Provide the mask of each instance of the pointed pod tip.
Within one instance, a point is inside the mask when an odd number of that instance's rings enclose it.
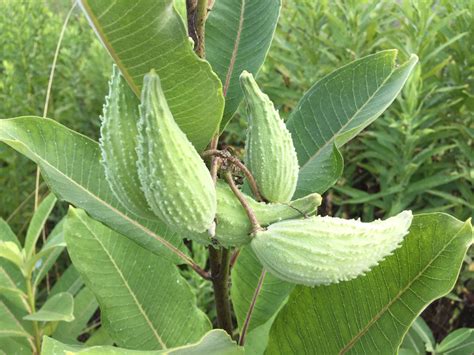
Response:
[[[253,78],[253,75],[249,72],[245,70],[243,71],[242,72],[240,76],[240,79]]]
[[[413,215],[411,210],[406,210],[391,218],[397,219],[399,222],[401,227],[402,225],[404,229],[408,230],[411,225],[413,219]]]
[[[143,82],[144,87],[150,84],[158,83],[160,86],[160,78],[156,71],[153,69],[151,69],[144,77],[144,84]]]

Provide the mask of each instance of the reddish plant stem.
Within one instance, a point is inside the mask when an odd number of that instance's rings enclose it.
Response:
[[[236,185],[230,172],[225,172],[225,178],[228,184],[233,192],[239,200],[247,215],[252,226],[251,235],[262,229],[252,209],[242,193]]]
[[[240,249],[236,249],[232,255],[231,257],[230,264],[230,268],[231,270],[234,266],[237,260],[239,255],[240,255]]]
[[[258,189],[255,179],[251,173],[245,165],[237,158],[233,156],[228,152],[220,150],[214,149],[210,149],[202,153],[203,157],[211,156],[215,157],[217,156],[223,159],[228,161],[240,169],[244,174],[248,181],[253,193],[255,197],[258,201],[264,201]]]
[[[266,271],[263,269],[260,276],[257,286],[255,290],[245,319],[239,339],[239,345],[242,346],[245,344],[245,337],[248,330],[253,312],[258,296],[260,292],[266,275]]]

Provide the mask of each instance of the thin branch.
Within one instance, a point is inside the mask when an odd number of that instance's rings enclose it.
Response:
[[[231,257],[230,264],[230,265],[231,270],[234,266],[237,260],[241,250],[240,249],[236,249],[232,255]]]
[[[212,156],[211,162],[210,173],[211,171],[211,176],[215,184],[217,180],[217,173],[219,165],[219,160],[216,156]],[[208,151],[217,151],[218,139],[219,139],[218,135],[215,135],[211,141],[210,146],[210,150]]]
[[[53,80],[59,54],[60,49],[65,32],[67,25],[72,14],[77,4],[75,0],[72,6],[67,14],[62,27],[54,55],[47,88],[46,95],[43,112],[43,118],[46,118],[48,110]],[[36,171],[35,194],[34,210],[38,209],[39,199],[40,172],[39,166],[38,166]]]
[[[252,224],[252,228],[251,235],[262,229],[258,221],[254,212],[247,201],[242,193],[238,188],[233,180],[233,178],[230,172],[225,172],[225,178],[231,189],[236,196],[239,200],[247,215],[251,224]]]
[[[201,58],[205,58],[205,25],[207,14],[207,0],[198,0],[196,11],[196,35],[197,41],[195,50],[197,55]]]
[[[263,198],[260,193],[256,181],[252,174],[244,164],[237,158],[231,155],[229,152],[215,149],[210,149],[203,152],[202,155],[203,157],[212,156],[217,156],[231,163],[241,170],[244,174],[248,181],[253,193],[255,197],[258,201],[263,201]]]
[[[245,337],[248,330],[253,312],[257,299],[262,287],[266,274],[266,270],[263,269],[260,276],[257,286],[255,290],[243,325],[239,340],[239,345],[242,346],[245,344]]]
[[[195,22],[196,16],[195,16],[197,5],[197,0],[186,0],[186,4],[188,32],[189,37],[193,38],[194,44],[194,48],[195,50],[198,39],[197,41],[196,29],[194,28],[196,27]]]
[[[8,223],[13,219],[16,215],[28,202],[31,198],[35,196],[35,190],[33,190],[15,209],[8,217],[5,221]],[[39,187],[40,191],[45,185],[45,183],[41,183]]]

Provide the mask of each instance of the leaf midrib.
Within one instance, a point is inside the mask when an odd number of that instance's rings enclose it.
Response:
[[[321,151],[334,141],[337,137],[354,119],[373,99],[382,87],[383,88],[386,83],[392,76],[396,69],[394,69],[392,61],[392,70],[385,80],[384,79],[380,86],[375,90],[373,94],[371,94],[363,105],[359,108],[357,110],[347,122],[343,125],[342,125],[340,129],[336,131],[332,137],[327,141],[310,157],[308,159],[299,169],[302,170],[312,161],[319,155]]]
[[[122,272],[112,256],[102,242],[98,237],[89,227],[86,222],[82,219],[80,215],[77,215],[78,218],[89,232],[96,240],[100,245],[103,250],[108,257],[110,261],[123,283],[136,305],[149,327],[164,350],[168,349],[166,345],[158,333],[158,331],[154,326],[150,319],[146,313],[138,299],[128,283]]]
[[[233,73],[234,67],[240,44],[240,39],[243,27],[244,17],[245,12],[246,0],[241,0],[241,7],[240,11],[239,24],[231,57],[228,69],[226,75],[225,83],[223,87],[223,96],[226,97],[227,91],[230,85],[230,81]]]
[[[384,315],[386,311],[406,293],[417,280],[425,273],[427,269],[431,267],[433,262],[438,259],[441,254],[445,252],[445,251],[464,229],[464,224],[455,235],[445,245],[429,262],[402,290],[400,290],[398,294],[372,318],[362,330],[358,333],[344,346],[339,353],[340,355],[344,354],[353,347],[360,338],[365,335],[374,324]]]
[[[96,17],[88,4],[88,0],[80,0],[79,2],[83,7],[88,17],[93,24],[95,29],[103,44],[106,48],[117,65],[120,69],[123,76],[129,84],[136,96],[140,98],[140,91],[138,87],[135,83],[132,76],[128,72],[120,59],[113,48],[110,46],[110,42],[107,36],[98,22]]]

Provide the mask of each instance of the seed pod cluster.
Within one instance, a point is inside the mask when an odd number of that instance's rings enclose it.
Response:
[[[254,176],[261,194],[268,202],[289,202],[295,192],[299,170],[297,157],[291,135],[273,104],[268,97],[259,88],[252,75],[244,70],[240,77],[241,84],[248,110],[248,126],[246,141],[246,156],[245,163]]]
[[[170,226],[182,231],[203,232],[211,227],[216,211],[216,194],[214,184],[206,165],[190,142],[174,120],[167,103],[158,77],[153,71],[145,76],[140,109],[140,118],[138,128],[138,173],[145,196],[153,212],[162,220]]]
[[[266,230],[257,232],[251,243],[251,247],[264,267],[275,276],[290,282],[312,286],[323,284],[329,284],[352,279],[367,272],[397,248],[407,233],[412,221],[411,211],[405,211],[384,221],[378,220],[367,224],[357,220],[346,220],[338,218],[317,216],[299,220],[287,220],[270,225]]]
[[[139,116],[139,101],[121,75],[119,69],[114,65],[112,77],[109,83],[109,92],[103,110],[100,144],[102,156],[102,163],[104,167],[106,178],[112,191],[124,208],[135,215],[144,218],[155,218],[140,187],[140,180],[135,166],[138,159],[136,151],[137,139],[137,124]]]
[[[216,219],[217,225],[215,234],[215,238],[223,247],[238,247],[250,243],[251,239],[250,235],[252,227],[245,211],[241,204],[228,185],[225,182],[219,181],[216,186],[217,198],[217,210]],[[296,218],[300,218],[314,214],[321,203],[321,195],[314,193],[286,204],[278,203],[269,203],[257,202],[251,197],[244,194],[244,196],[255,215],[261,226],[267,226],[274,222]],[[206,244],[210,243],[209,234],[205,233],[199,237],[195,236],[189,239],[198,240]]]

